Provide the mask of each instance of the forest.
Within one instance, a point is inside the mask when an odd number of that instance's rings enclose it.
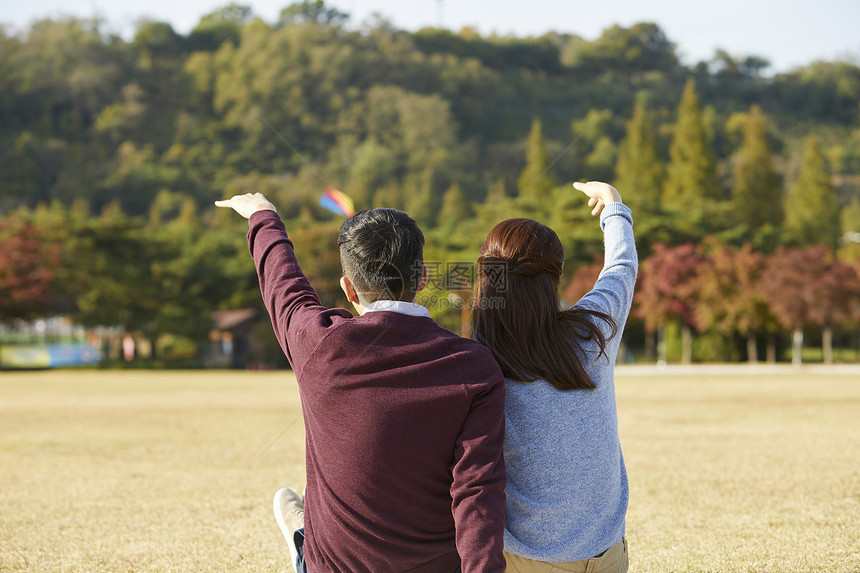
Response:
[[[382,18],[359,25],[321,0],[306,0],[285,7],[276,22],[262,21],[246,5],[230,4],[203,16],[186,36],[164,22],[142,20],[129,40],[108,33],[99,19],[44,19],[19,32],[0,26],[0,339],[33,318],[63,316],[86,328],[109,327],[149,342],[151,357],[198,363],[206,351],[214,311],[262,307],[245,241],[246,223],[212,202],[239,193],[262,192],[276,205],[294,242],[301,263],[324,304],[344,306],[336,239],[342,219],[319,206],[320,193],[334,187],[353,197],[357,208],[392,207],[409,211],[425,232],[432,287],[419,298],[442,325],[468,335],[469,274],[486,231],[503,218],[532,217],[556,229],[566,249],[562,299],[570,305],[589,289],[601,267],[601,231],[571,181],[602,180],[615,184],[634,215],[641,270],[633,310],[627,325],[625,360],[712,361],[800,360],[801,353],[823,362],[860,361],[860,65],[853,61],[820,61],[775,74],[766,58],[717,50],[710,60],[683,65],[676,46],[654,22],[607,28],[595,41],[558,32],[537,37],[483,36],[472,29],[401,31]],[[262,320],[258,363],[284,363]]]

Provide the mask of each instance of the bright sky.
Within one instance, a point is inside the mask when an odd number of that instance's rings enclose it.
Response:
[[[723,0],[719,2],[695,2],[688,0],[527,0],[327,0],[326,4],[350,13],[352,26],[359,25],[378,12],[399,28],[409,30],[441,25],[454,31],[466,26],[476,27],[482,34],[538,36],[548,31],[576,34],[590,40],[597,38],[603,29],[615,23],[626,26],[645,21],[656,21],[676,45],[684,63],[690,64],[712,56],[717,47],[735,55],[759,55],[771,60],[774,71],[782,71],[820,59],[849,58],[860,64],[860,3],[856,0],[818,0],[814,2],[795,0]],[[230,2],[213,0],[1,0],[0,21],[20,31],[36,18],[61,15],[91,16],[96,13],[106,17],[110,29],[127,37],[134,28],[135,21],[142,16],[171,23],[178,32],[187,33],[203,15]],[[271,22],[291,0],[237,0],[241,4],[250,4],[256,15]]]

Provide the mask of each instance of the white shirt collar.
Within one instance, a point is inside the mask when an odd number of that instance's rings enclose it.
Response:
[[[412,316],[426,317],[430,317],[429,310],[424,306],[414,303],[402,301],[386,300],[379,300],[368,304],[365,308],[365,313],[369,312],[390,311]]]

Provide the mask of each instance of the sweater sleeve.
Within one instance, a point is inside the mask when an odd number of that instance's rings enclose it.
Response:
[[[506,565],[503,550],[503,541],[505,522],[505,469],[503,457],[504,423],[504,380],[499,370],[496,382],[488,389],[473,398],[472,405],[457,440],[452,471],[453,481],[451,488],[452,512],[455,523],[456,546],[461,559],[462,573],[504,573]]]
[[[249,218],[248,244],[257,271],[262,298],[270,316],[276,338],[294,370],[298,371],[317,344],[333,325],[343,318],[351,318],[352,314],[344,309],[329,309],[324,307],[300,267],[283,223],[276,212],[268,210],[255,213]]]
[[[620,332],[624,327],[631,307],[638,269],[638,259],[633,232],[633,219],[630,209],[621,203],[611,203],[604,208],[600,218],[600,224],[604,234],[605,261],[604,266],[592,290],[583,297],[575,306],[583,306],[607,313],[615,320]],[[597,324],[606,325],[602,320]]]

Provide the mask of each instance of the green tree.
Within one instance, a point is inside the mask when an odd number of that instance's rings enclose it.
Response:
[[[753,230],[768,224],[776,229],[782,222],[783,216],[782,210],[777,207],[782,204],[782,188],[779,176],[774,167],[774,157],[768,141],[768,133],[767,120],[760,107],[753,105],[743,121],[743,140],[740,148],[734,158],[733,172],[734,180],[732,191],[732,200],[735,211],[735,221]]]
[[[359,209],[368,208],[376,192],[395,179],[398,168],[398,157],[391,149],[378,142],[375,137],[371,137],[353,149],[353,157],[348,177],[350,193]]]
[[[323,25],[337,26],[345,24],[349,19],[349,14],[334,8],[327,7],[323,0],[306,0],[290,5],[281,11],[277,24],[278,27],[283,27],[308,23]]]
[[[566,64],[590,74],[598,75],[607,73],[623,78],[627,85],[634,88],[640,87],[645,81],[649,72],[674,73],[679,65],[674,43],[670,42],[661,28],[656,23],[644,22],[627,28],[617,25],[605,29],[599,38],[592,42],[571,42],[563,58]]]
[[[241,28],[251,20],[253,14],[250,6],[231,3],[203,16],[188,37],[190,47],[195,51],[215,51],[225,42],[239,43]]]
[[[571,123],[571,128],[573,139],[572,147],[579,177],[594,180],[608,181],[612,179],[618,150],[613,140],[616,130],[617,123],[611,110],[607,109],[590,109],[584,117]]]
[[[489,183],[484,201],[486,203],[500,202],[508,199],[507,195],[506,186],[504,178],[496,178]]]
[[[453,228],[461,221],[471,216],[471,208],[466,198],[458,184],[453,184],[443,195],[441,208],[439,213],[438,222],[439,226],[443,227]]]
[[[798,245],[810,245],[821,243],[833,248],[837,248],[840,237],[840,203],[828,171],[819,140],[813,136],[806,141],[798,174],[789,189],[785,205],[785,218],[784,231],[787,242]]]
[[[640,100],[635,106],[633,117],[627,124],[627,135],[619,147],[618,160],[616,167],[616,187],[624,193],[625,201],[636,213],[654,214],[660,210],[662,189],[665,178],[665,166],[659,155],[653,129],[653,119]]]
[[[717,165],[713,147],[695,89],[695,85],[692,79],[687,82],[680,103],[670,153],[666,184],[663,195],[663,206],[688,214],[687,220],[696,223],[700,222],[704,216],[704,211],[708,204],[722,200],[722,194],[717,175]]]
[[[551,172],[549,159],[540,119],[534,118],[527,142],[526,165],[518,180],[518,196],[531,198],[539,200],[547,198],[557,183]]]
[[[841,228],[844,238],[852,242],[856,242],[860,243],[860,197],[854,196],[848,206],[842,210],[841,217]]]
[[[178,170],[157,160],[151,148],[138,149],[132,142],[125,142],[118,147],[113,173],[102,182],[97,196],[96,208],[113,200],[119,200],[124,209],[134,215],[143,214],[147,212],[158,191],[163,188],[170,188],[177,180],[180,174]]]
[[[402,210],[404,206],[403,198],[399,184],[393,181],[383,186],[379,187],[373,195],[373,199],[371,204],[374,208],[381,207],[393,208]]]

